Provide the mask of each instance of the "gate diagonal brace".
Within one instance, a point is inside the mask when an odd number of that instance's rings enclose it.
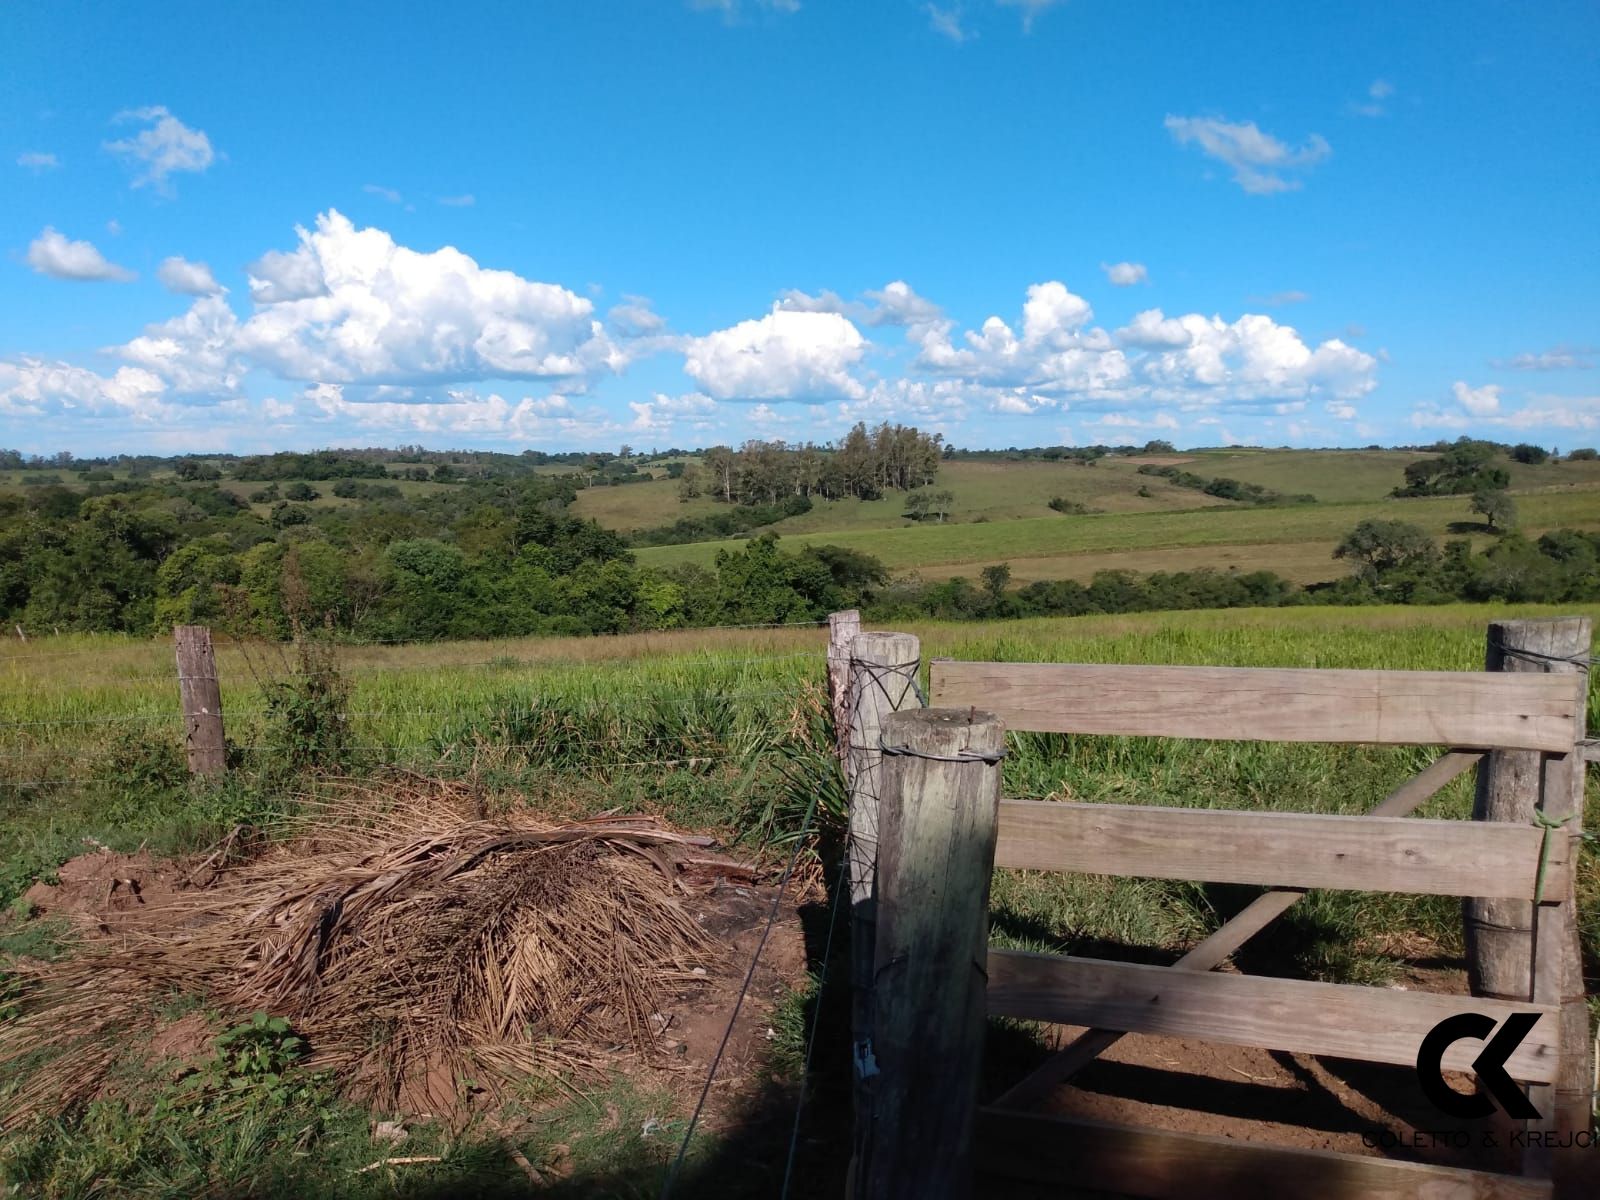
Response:
[[[1305,889],[1273,889],[1262,894],[1167,969],[1186,971],[1208,971],[1213,969],[1307,894]],[[993,1102],[992,1109],[1023,1109],[1072,1076],[1125,1036],[1119,1030],[1089,1029]],[[1397,817],[1409,815],[1433,794],[1479,763],[1485,751],[1456,749],[1446,753],[1375,806],[1368,816]]]

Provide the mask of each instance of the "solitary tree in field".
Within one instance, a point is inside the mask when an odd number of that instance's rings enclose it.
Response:
[[[1332,557],[1351,560],[1362,578],[1377,586],[1388,575],[1401,568],[1427,562],[1436,556],[1437,550],[1432,538],[1420,527],[1399,520],[1366,520],[1359,523],[1336,547]]]
[[[1480,489],[1472,496],[1471,511],[1484,516],[1491,530],[1502,531],[1513,527],[1516,522],[1515,506],[1508,492],[1498,489]]]

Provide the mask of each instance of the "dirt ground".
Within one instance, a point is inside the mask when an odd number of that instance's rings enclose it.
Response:
[[[1457,1149],[1410,1136],[1417,1132],[1464,1128],[1441,1117],[1422,1096],[1412,1070],[1171,1038],[1127,1036],[1040,1105],[1040,1112],[1298,1148],[1370,1154],[1490,1170],[1515,1170],[1505,1151]],[[670,1088],[689,1109],[720,1046],[777,891],[748,872],[712,870],[687,881],[683,902],[720,948],[704,965],[704,980],[675,990],[652,1020],[655,1045],[647,1063],[619,1053],[624,1069]],[[703,1121],[709,1131],[741,1124],[754,1104],[793,1109],[793,1086],[773,1077],[771,1063],[773,1007],[817,964],[816,916],[826,910],[819,893],[784,896],[772,932],[731,1031]],[[59,885],[36,884],[25,897],[39,915],[67,918],[87,938],[115,937],[132,912],[141,920],[190,885],[189,865],[96,850],[62,866]],[[213,1033],[193,1012],[159,1034],[153,1048],[161,1057],[190,1058],[205,1053]],[[837,1112],[808,1122],[810,1154],[836,1171],[849,1150]],[[1397,986],[1418,990],[1464,993],[1461,971],[1431,968],[1409,972]],[[1037,1046],[1003,1046],[1005,1079],[990,1066],[990,1086],[1002,1089],[1041,1059]],[[847,1053],[843,1037],[832,1037],[819,1050],[819,1066]],[[837,1107],[846,1073],[839,1061],[829,1106]],[[847,990],[831,985],[829,1003],[843,1007]],[[1063,1045],[1076,1031],[1059,1027],[1053,1039]],[[1391,1136],[1402,1145],[1374,1149],[1373,1141]],[[1034,1193],[999,1185],[990,1195]]]
[[[185,886],[186,870],[182,863],[156,861],[147,853],[124,854],[102,849],[73,858],[58,869],[58,884],[36,883],[22,897],[38,916],[67,919],[83,937],[108,936],[120,930],[135,913],[142,921]]]
[[[1414,1069],[1164,1037],[1128,1035],[1046,1100],[1038,1112],[1296,1148],[1371,1155],[1487,1170],[1514,1171],[1517,1163],[1503,1151],[1486,1150],[1475,1135],[1465,1151],[1430,1136],[1439,1131],[1479,1133],[1489,1129],[1444,1116],[1422,1095]],[[1413,972],[1404,986],[1441,992],[1464,991],[1464,982],[1449,971]],[[1078,1031],[1061,1027],[1062,1044]],[[1454,1086],[1470,1091],[1464,1078],[1454,1078]]]

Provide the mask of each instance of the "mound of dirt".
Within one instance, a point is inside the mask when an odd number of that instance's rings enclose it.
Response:
[[[80,934],[87,936],[111,934],[133,922],[148,919],[148,914],[169,904],[185,882],[180,865],[155,861],[148,853],[124,854],[103,849],[74,858],[59,868],[56,884],[36,883],[23,894],[24,901],[40,915],[68,919]]]
[[[27,985],[23,1014],[0,1029],[0,1073],[41,1050],[55,1057],[31,1073],[2,1122],[9,1128],[35,1111],[54,1112],[94,1094],[128,1045],[148,1045],[153,1057],[186,1057],[208,1033],[202,1026],[162,1029],[155,1015],[160,997],[181,989],[236,1019],[261,1010],[286,1017],[311,1048],[310,1066],[333,1070],[348,1094],[393,1109],[442,1112],[457,1103],[463,1079],[482,1085],[600,1066],[619,1050],[687,1066],[714,1051],[709,1025],[700,1021],[696,994],[728,991],[724,940],[709,928],[732,897],[756,902],[748,868],[711,853],[708,838],[685,834],[646,818],[613,817],[553,825],[524,812],[484,820],[473,796],[444,784],[413,780],[402,795],[356,790],[320,811],[301,835],[251,863],[223,868],[207,886],[186,887],[183,867],[100,852],[64,866],[59,884],[29,893],[41,912],[71,916],[92,935],[81,953],[55,963],[18,965]]]

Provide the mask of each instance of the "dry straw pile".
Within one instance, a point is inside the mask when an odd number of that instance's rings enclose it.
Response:
[[[676,861],[706,843],[644,818],[611,818],[552,825],[523,812],[486,820],[463,791],[413,778],[378,791],[351,786],[287,843],[143,913],[67,960],[26,965],[24,1012],[0,1025],[0,1077],[23,1077],[0,1123],[13,1128],[38,1112],[55,1112],[107,1090],[107,1077],[132,1045],[157,1032],[161,1002],[179,992],[198,995],[233,1018],[261,1010],[286,1017],[311,1046],[310,1066],[333,1070],[347,1094],[384,1106],[436,1111],[449,1106],[463,1077],[491,1086],[596,1064],[611,1049],[631,1046],[648,1053],[649,1021],[667,988],[703,979],[708,939],[675,895]]]

